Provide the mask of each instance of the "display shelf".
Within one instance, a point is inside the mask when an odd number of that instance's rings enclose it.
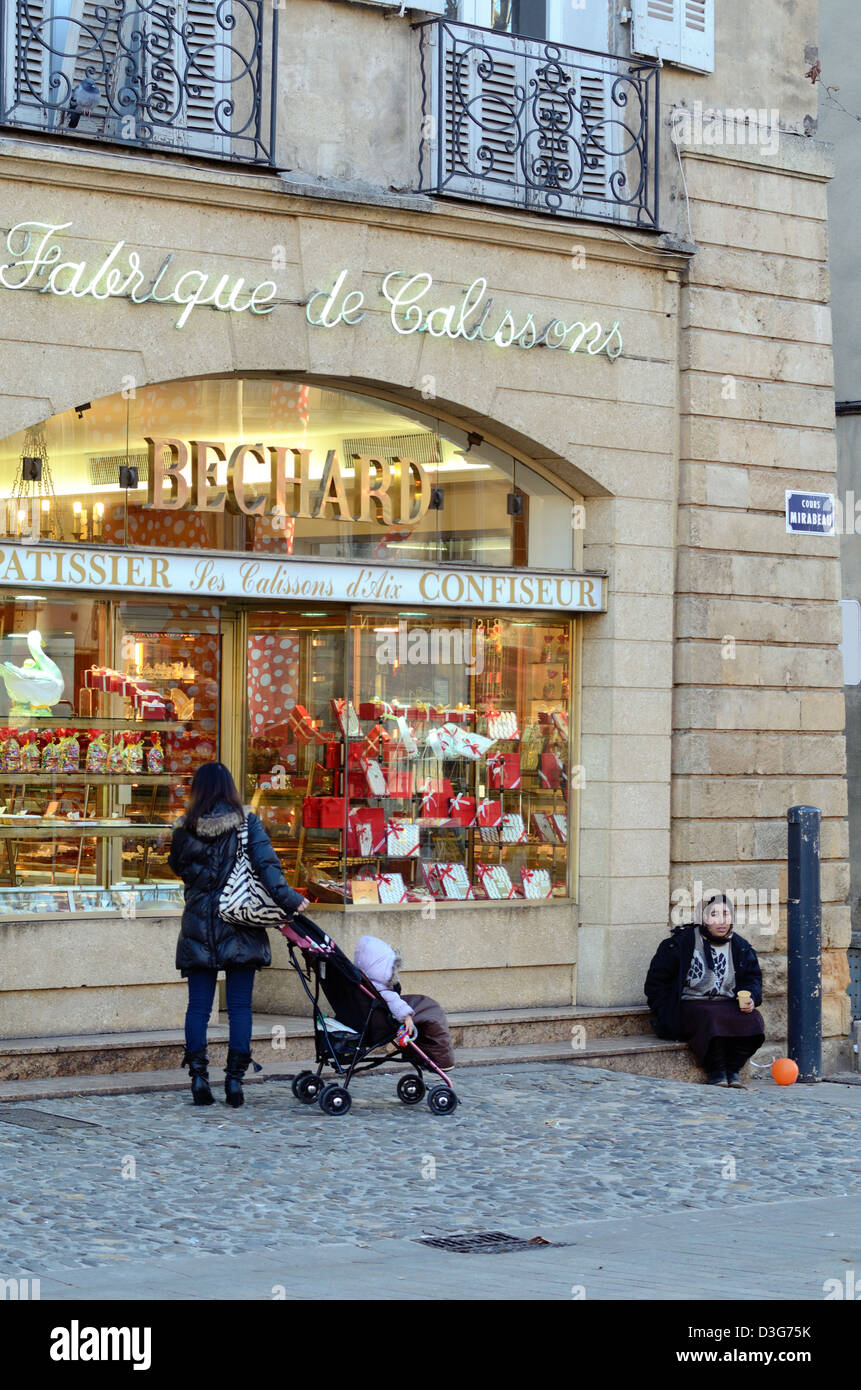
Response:
[[[176,778],[193,776],[192,772],[179,772],[170,774],[128,773],[92,773],[81,770],[74,772],[58,770],[35,770],[31,772],[0,772],[0,784],[37,786],[52,778],[54,782],[63,781],[74,785],[88,783],[95,785],[137,785],[156,786],[171,785]]]
[[[129,838],[139,837],[150,838],[172,833],[173,824],[155,825],[146,823],[107,821],[70,821],[58,819],[45,819],[33,816],[22,818],[20,822],[10,824],[0,819],[0,840],[44,838],[47,831],[54,837],[84,838],[120,835]]]
[[[0,727],[7,728],[20,732],[37,732],[41,730],[67,728],[77,731],[96,729],[106,732],[124,731],[133,732],[152,732],[183,731],[195,723],[194,719],[169,721],[143,720],[99,716],[95,714],[88,718],[73,716],[66,718],[49,718],[0,716]]]

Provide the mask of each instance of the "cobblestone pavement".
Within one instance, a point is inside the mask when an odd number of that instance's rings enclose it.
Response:
[[[188,1092],[92,1097],[0,1106],[0,1276],[47,1276],[76,1269],[116,1269],[127,1261],[166,1262],[191,1255],[232,1256],[320,1244],[366,1246],[368,1242],[466,1230],[525,1231],[553,1240],[555,1230],[572,1223],[713,1209],[717,1198],[726,1212],[748,1204],[783,1203],[804,1199],[846,1197],[853,1211],[861,1210],[861,1091],[833,1087],[781,1089],[768,1085],[734,1091],[554,1064],[465,1069],[456,1078],[461,1104],[452,1116],[434,1117],[424,1104],[409,1109],[396,1101],[393,1076],[371,1076],[356,1083],[352,1113],[333,1119],[296,1101],[283,1081],[247,1087],[244,1109],[192,1108]],[[76,1123],[58,1127],[38,1116],[60,1116]],[[827,1090],[828,1102],[818,1103],[810,1092]]]

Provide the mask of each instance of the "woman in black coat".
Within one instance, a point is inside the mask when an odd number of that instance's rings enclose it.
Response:
[[[199,766],[193,778],[187,812],[175,823],[168,863],[185,884],[185,902],[176,954],[176,966],[188,980],[189,996],[185,1027],[186,1049],[182,1064],[190,1068],[194,1104],[203,1105],[214,1103],[208,1080],[207,1029],[219,969],[226,973],[226,1001],[229,1019],[229,1046],[225,1079],[225,1099],[234,1108],[243,1104],[242,1079],[251,1060],[252,998],[255,971],[271,964],[271,952],[266,930],[234,926],[219,916],[219,899],[237,857],[238,832],[247,819],[247,855],[255,876],[288,918],[307,905],[306,900],[287,884],[267,833],[254,813],[246,813],[231,775],[223,763],[213,762]]]
[[[757,1007],[762,1001],[762,978],[756,952],[746,940],[735,933],[731,905],[726,894],[712,896],[704,905],[701,923],[675,928],[669,939],[662,942],[650,963],[644,989],[658,1036],[687,1041],[700,1064],[706,1069],[708,1084],[744,1088],[738,1073],[764,1040],[764,1023]]]

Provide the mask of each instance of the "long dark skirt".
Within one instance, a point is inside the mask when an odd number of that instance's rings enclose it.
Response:
[[[418,1032],[416,1043],[425,1054],[443,1070],[448,1070],[455,1064],[451,1037],[445,1013],[440,1004],[428,996],[406,994],[401,997],[414,1010],[414,1022]]]
[[[764,1021],[758,1010],[745,1013],[740,1010],[735,999],[681,1000],[681,1031],[700,1065],[704,1066],[709,1045],[715,1037],[738,1039],[736,1050],[740,1063],[747,1060],[763,1044],[765,1033]]]

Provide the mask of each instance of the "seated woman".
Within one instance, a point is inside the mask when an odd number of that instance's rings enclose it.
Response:
[[[713,895],[704,905],[701,923],[675,927],[669,938],[661,943],[651,962],[644,988],[658,1036],[687,1041],[698,1062],[706,1069],[708,1084],[744,1088],[738,1073],[764,1041],[764,1022],[757,1008],[762,998],[762,977],[756,953],[748,941],[734,933],[732,907],[725,894]]]

